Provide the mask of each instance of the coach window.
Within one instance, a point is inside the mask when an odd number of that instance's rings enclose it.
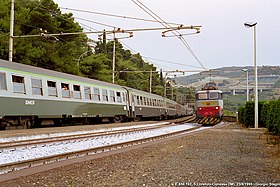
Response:
[[[116,102],[115,92],[111,90],[109,91],[110,95],[110,102]]]
[[[137,102],[137,97],[138,96],[134,95],[134,99],[133,103],[136,104],[137,104],[138,100]]]
[[[63,98],[70,98],[70,95],[69,84],[63,83],[61,83],[62,95]]]
[[[93,88],[94,95],[93,96],[93,100],[100,101],[101,99],[100,94],[100,90],[97,88]]]
[[[125,98],[125,94],[126,93],[122,92],[122,99],[125,103],[126,102]]]
[[[147,97],[143,97],[144,105],[147,105],[146,98]]]
[[[53,96],[57,97],[57,95],[56,82],[51,81],[47,81],[48,90],[48,94],[49,96]]]
[[[102,95],[103,101],[109,101],[108,98],[108,91],[104,89],[102,89]]]
[[[138,95],[137,98],[137,105],[140,105],[140,100]]]
[[[32,92],[33,95],[43,95],[42,84],[42,80],[39,79],[35,79],[31,78]]]
[[[12,77],[13,87],[14,93],[20,93],[25,94],[25,88],[24,81],[24,77],[18,76],[13,75]]]
[[[131,95],[131,100],[133,104],[135,100],[134,95]]]
[[[5,73],[0,73],[0,90],[7,90],[6,75]]]
[[[123,101],[126,102],[126,100],[127,94],[123,92],[122,93]]]
[[[143,105],[143,98],[144,97],[140,96],[140,105]]]
[[[116,92],[117,100],[118,103],[122,103],[121,96],[121,92]]]
[[[81,93],[80,86],[78,85],[73,85],[74,94],[74,98],[77,99],[81,99]]]
[[[84,95],[86,100],[91,100],[91,91],[90,87],[84,87]]]

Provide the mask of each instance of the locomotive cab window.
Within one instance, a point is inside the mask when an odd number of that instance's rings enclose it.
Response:
[[[24,77],[18,76],[13,75],[12,78],[13,85],[13,89],[14,93],[20,93],[25,94],[25,88],[24,81]]]
[[[0,73],[0,90],[7,90],[6,75],[5,73]]]
[[[32,92],[33,95],[43,95],[42,82],[42,80],[40,79],[35,79],[31,78]]]
[[[216,92],[209,92],[209,99],[218,99],[218,93]]]
[[[221,93],[219,93],[219,99],[223,99],[223,94]]]
[[[53,96],[57,97],[57,93],[56,82],[51,81],[47,81],[48,90],[48,94],[49,96]]]
[[[69,84],[63,83],[61,83],[62,95],[63,98],[70,98],[70,95]]]
[[[207,93],[200,93],[199,92],[198,97],[199,100],[203,100],[207,99]]]
[[[81,93],[80,86],[78,85],[73,85],[74,93],[74,98],[77,99],[81,99]]]

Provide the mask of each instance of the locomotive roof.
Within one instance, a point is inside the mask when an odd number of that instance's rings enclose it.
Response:
[[[119,85],[101,81],[93,79],[82,77],[75,75],[59,72],[52,70],[42,68],[24,64],[13,62],[8,62],[10,61],[0,59],[0,67],[5,68],[26,72],[43,75],[52,77],[56,77],[66,79],[93,84],[97,84],[112,87],[121,89],[123,88]]]
[[[203,91],[198,91],[195,93],[201,93],[214,92],[222,93],[222,91],[220,90],[201,90]]]

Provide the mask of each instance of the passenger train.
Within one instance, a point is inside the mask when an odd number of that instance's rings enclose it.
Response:
[[[196,118],[198,122],[198,123],[206,125],[214,125],[218,123],[222,120],[223,112],[223,104],[222,91],[217,89],[216,84],[213,82],[209,82],[203,87],[201,91],[196,92],[195,96],[196,102]]]
[[[73,75],[13,62],[13,63],[0,59],[0,128],[3,129],[10,126],[22,126],[25,128],[38,127],[44,125],[57,125],[81,123],[83,124],[98,123],[106,121],[115,122],[119,122],[144,118],[163,119],[187,115],[187,108],[173,101],[158,95],[153,94],[131,88],[109,83]]]

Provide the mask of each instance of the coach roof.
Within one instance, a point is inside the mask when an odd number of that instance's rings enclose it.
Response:
[[[56,77],[64,79],[87,83],[91,84],[104,85],[102,86],[112,87],[120,89],[124,89],[121,86],[114,84],[97,80],[83,77],[78,76],[70,74],[59,72],[52,70],[42,68],[13,62],[12,63],[6,60],[4,60],[0,59],[0,67],[5,68],[21,71],[26,72],[42,75],[53,77]]]

